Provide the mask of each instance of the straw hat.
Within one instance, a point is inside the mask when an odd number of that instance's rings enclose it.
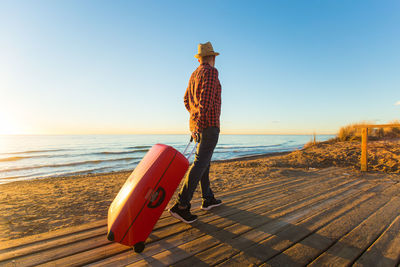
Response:
[[[197,54],[193,57],[198,58],[208,56],[217,56],[220,54],[216,52],[214,52],[211,42],[206,42],[208,43],[200,44],[198,46],[198,54]]]

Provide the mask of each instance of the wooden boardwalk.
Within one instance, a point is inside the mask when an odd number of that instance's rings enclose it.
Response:
[[[107,225],[105,220],[34,236],[0,243],[0,266],[143,266],[163,266],[167,265],[182,266],[246,266],[250,265],[265,266],[319,266],[323,265],[338,266],[352,265],[359,266],[399,266],[400,254],[400,184],[387,180],[376,180],[357,178],[345,173],[344,169],[330,168],[312,172],[305,175],[289,175],[249,186],[219,195],[225,204],[208,212],[198,210],[199,203],[194,203],[195,213],[200,216],[198,221],[190,225],[182,223],[164,213],[146,243],[146,249],[140,254],[135,254],[131,248],[109,242],[106,238]]]

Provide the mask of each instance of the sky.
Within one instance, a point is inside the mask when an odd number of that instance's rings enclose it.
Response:
[[[220,55],[215,59],[222,90],[221,134],[334,134],[344,125],[364,121],[381,124],[400,119],[400,1],[337,0],[279,1],[97,1],[49,1],[0,0],[0,134],[78,134],[189,133],[188,121],[189,115],[183,104],[183,97],[190,75],[199,65],[194,56],[197,52],[197,44],[209,41]]]

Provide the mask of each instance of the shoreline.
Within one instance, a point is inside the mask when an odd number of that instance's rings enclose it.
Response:
[[[262,154],[252,155],[235,158],[223,160],[216,160],[211,162],[214,163],[222,163],[238,161],[243,161],[260,159],[264,158],[268,158],[272,157],[279,156],[287,155],[299,149],[295,149],[295,150],[279,152],[274,152]]]
[[[55,179],[75,177],[79,178],[80,177],[84,177],[104,175],[122,174],[129,173],[133,172],[134,168],[130,170],[115,171],[107,172],[90,173],[84,174],[79,174],[61,175],[42,177],[32,178],[26,179],[22,179],[19,181],[12,181],[8,182],[0,183],[0,186],[12,183],[25,182],[37,180]],[[212,160],[212,163],[219,163],[250,160],[276,156],[285,155],[297,150],[295,148],[295,150],[279,152],[275,152],[253,155],[251,155],[240,157],[230,159],[218,160]],[[10,179],[8,178],[4,178],[4,180]],[[16,178],[11,178],[14,179]]]
[[[148,136],[128,135],[120,138],[110,135],[93,136],[89,135],[55,135],[50,138],[39,136],[28,136],[22,137],[12,136],[3,142],[8,145],[2,150],[0,157],[1,169],[0,184],[24,180],[71,176],[106,173],[119,171],[132,170],[139,162],[147,151],[156,143],[169,144],[182,153],[190,138],[182,138],[182,136],[157,134],[156,137]],[[226,136],[222,134],[215,151],[214,160],[220,160],[233,159],[278,151],[285,151],[299,149],[311,139],[300,135],[244,135]],[[333,137],[329,135],[325,136],[321,135],[320,141]]]
[[[132,170],[98,174],[90,174],[62,177],[48,177],[39,179],[16,181],[0,185],[0,230],[3,234],[0,238],[0,242],[42,233],[99,220],[106,219],[109,206],[132,171]],[[382,181],[400,182],[400,140],[392,142],[370,142],[370,164],[368,173],[361,173],[359,169],[359,159],[361,151],[359,142],[345,142],[329,143],[325,142],[307,146],[303,149],[286,152],[269,153],[261,155],[248,156],[235,159],[212,161],[210,172],[211,187],[217,198],[219,193],[240,188],[245,185],[271,180],[288,179],[302,175],[316,180],[319,169],[335,168],[338,173],[344,173],[363,179]],[[199,186],[194,195],[193,200],[200,199]],[[173,203],[177,195],[176,191],[169,204]]]

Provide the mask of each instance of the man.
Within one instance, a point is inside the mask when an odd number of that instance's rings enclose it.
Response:
[[[194,139],[198,144],[193,164],[190,169],[178,196],[178,199],[174,206],[169,210],[172,216],[186,223],[191,223],[197,220],[197,216],[190,213],[191,206],[190,202],[197,186],[200,181],[203,202],[201,209],[208,210],[222,204],[221,200],[216,200],[210,187],[209,174],[211,158],[219,137],[220,127],[221,97],[221,86],[218,77],[218,70],[214,68],[215,62],[215,57],[220,53],[214,52],[211,42],[198,45],[198,52],[195,56],[201,65],[191,74],[188,87],[184,96],[184,103],[186,108],[190,114],[190,130]]]

